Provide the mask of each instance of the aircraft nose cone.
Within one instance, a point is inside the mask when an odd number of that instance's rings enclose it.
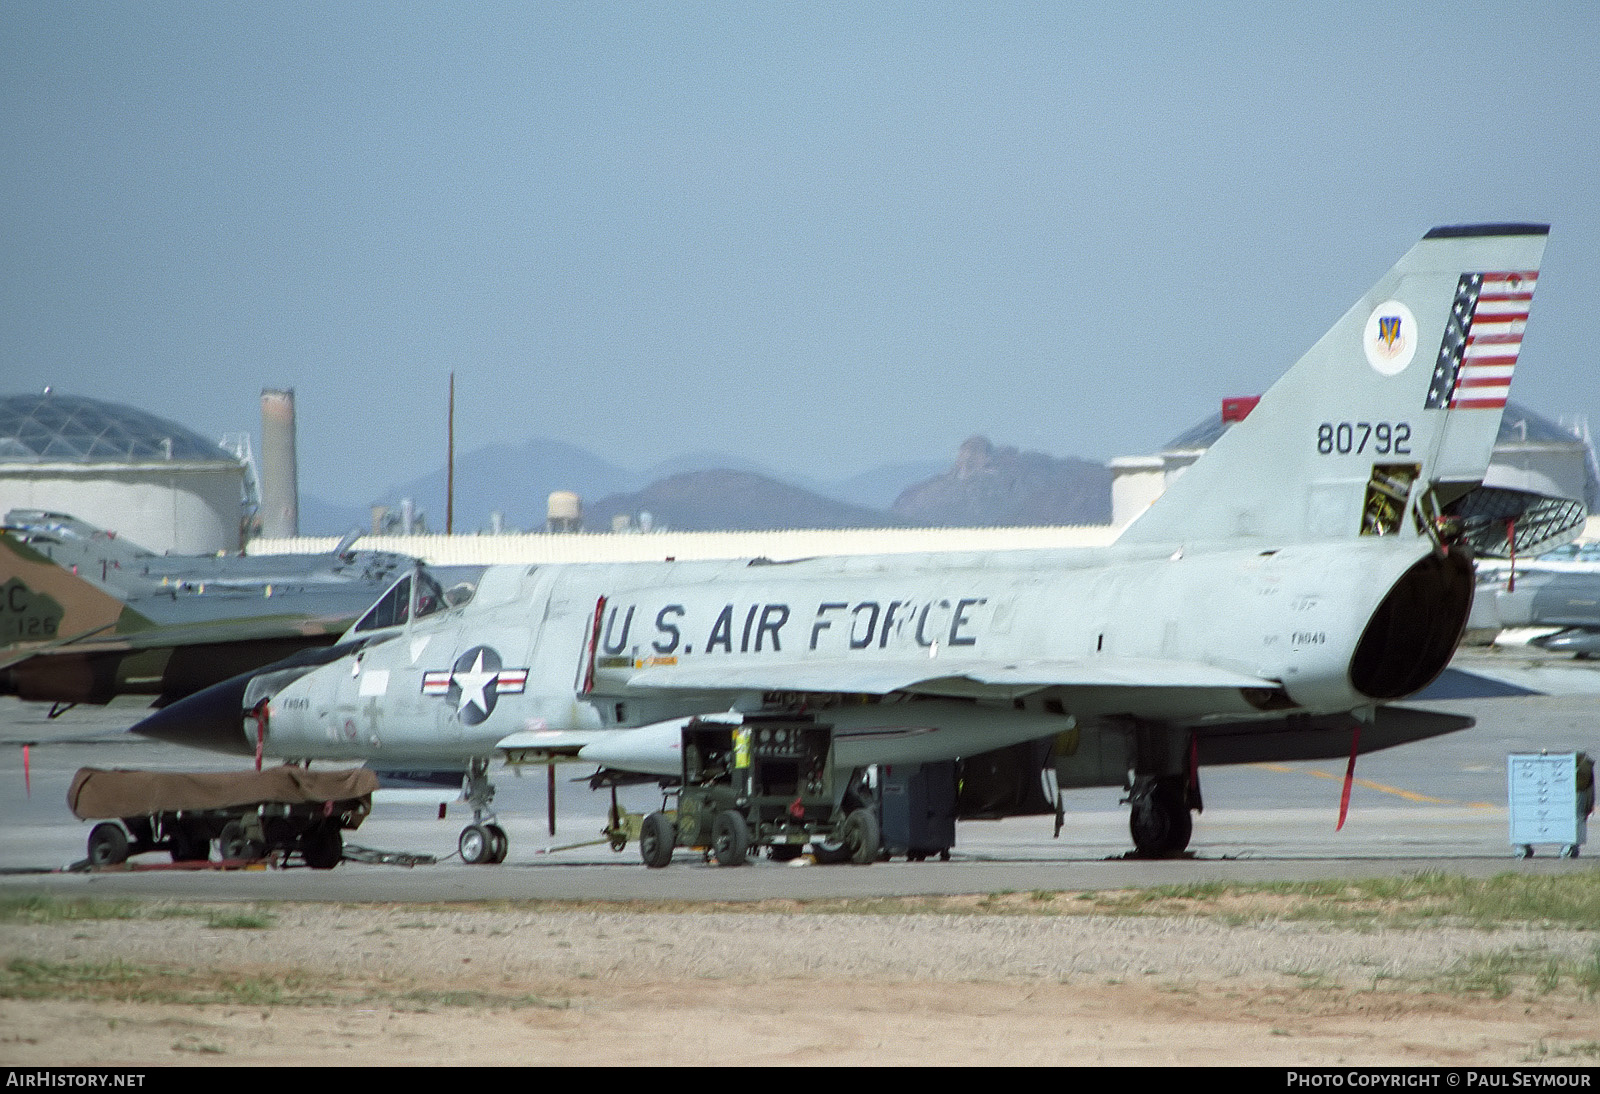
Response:
[[[223,682],[186,697],[155,712],[130,728],[129,732],[179,745],[238,755],[254,755],[253,743],[246,734],[243,722],[243,697],[252,676],[244,675]]]
[[[1600,633],[1582,628],[1572,628],[1552,634],[1538,637],[1531,640],[1533,644],[1545,650],[1591,656],[1600,652]]]

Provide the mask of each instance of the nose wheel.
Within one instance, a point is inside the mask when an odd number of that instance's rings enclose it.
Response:
[[[498,864],[505,860],[508,850],[508,836],[498,824],[472,824],[463,829],[458,842],[458,849],[462,861],[468,864]]]

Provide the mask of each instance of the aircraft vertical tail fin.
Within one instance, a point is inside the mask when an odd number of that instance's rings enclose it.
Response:
[[[150,626],[149,622],[114,596],[62,566],[10,534],[0,533],[0,647],[49,645],[110,629],[135,630]]]
[[[1548,231],[1546,224],[1493,224],[1436,228],[1429,232],[1268,391],[1246,417],[1228,430],[1124,531],[1118,542],[1159,544],[1231,539],[1289,542],[1341,539],[1365,535],[1416,535],[1415,507],[1447,503],[1479,484],[1486,473],[1520,347]]]

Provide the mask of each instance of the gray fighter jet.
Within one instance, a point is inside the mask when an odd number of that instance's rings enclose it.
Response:
[[[668,779],[682,771],[681,732],[693,722],[759,727],[776,718],[831,727],[834,771],[981,757],[995,787],[987,816],[1030,811],[1064,787],[1127,787],[1134,843],[1145,853],[1176,853],[1188,844],[1202,765],[1353,755],[1460,729],[1472,721],[1392,704],[1423,689],[1451,660],[1473,600],[1473,536],[1485,529],[1479,494],[1516,362],[1548,230],[1540,224],[1440,227],[1429,233],[1110,547],[861,557],[490,567],[467,606],[418,612],[415,584],[395,589],[377,611],[407,618],[397,630],[364,620],[375,638],[323,666],[292,666],[223,684],[146,719],[135,731],[186,743],[301,760],[362,758],[375,766],[462,764],[476,815],[460,841],[468,861],[497,861],[506,849],[489,807],[488,762],[578,760]],[[859,780],[835,778],[840,796]]]
[[[1570,653],[1580,658],[1600,657],[1600,561],[1592,548],[1584,548],[1587,559],[1574,550],[1565,557],[1546,556],[1531,562],[1484,567],[1480,573],[1477,600],[1474,604],[1472,626],[1483,629],[1516,628],[1540,628],[1543,632],[1528,639],[1531,644],[1555,652]]]
[[[238,555],[164,556],[68,515],[35,510],[11,510],[0,535],[0,693],[59,704],[102,703],[122,694],[151,695],[160,705],[306,649],[331,646],[415,561],[393,553],[352,550],[354,533],[327,555],[242,556]]]

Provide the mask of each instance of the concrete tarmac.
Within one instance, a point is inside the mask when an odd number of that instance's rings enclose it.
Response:
[[[1205,768],[1201,775],[1207,810],[1197,817],[1189,858],[1161,861],[1128,860],[1127,812],[1116,789],[1071,791],[1059,838],[1049,816],[961,823],[951,862],[882,863],[867,867],[822,867],[760,862],[733,870],[707,864],[694,852],[680,851],[667,869],[646,870],[633,846],[615,854],[598,838],[608,799],[575,779],[580,769],[558,769],[558,831],[547,833],[545,777],[496,771],[498,817],[510,836],[510,856],[500,867],[466,866],[454,857],[456,839],[471,814],[455,804],[441,822],[435,805],[381,801],[361,829],[346,836],[348,845],[433,856],[438,862],[410,867],[347,862],[330,872],[303,869],[238,871],[149,869],[87,873],[61,872],[82,857],[90,825],[70,816],[66,788],[79,766],[185,770],[242,769],[249,761],[176,748],[125,733],[144,707],[128,701],[47,718],[48,706],[0,698],[0,892],[190,900],[470,901],[514,899],[753,900],[1123,888],[1228,880],[1257,881],[1371,877],[1437,871],[1486,876],[1506,871],[1557,872],[1594,869],[1594,859],[1559,860],[1552,844],[1526,862],[1512,859],[1506,802],[1507,753],[1584,750],[1600,756],[1600,672],[1583,663],[1516,653],[1473,651],[1458,657],[1456,667],[1560,694],[1426,701],[1415,704],[1476,717],[1478,724],[1467,731],[1360,757],[1348,821],[1335,832],[1344,767],[1341,761]],[[630,788],[622,803],[639,812],[660,806],[651,788]],[[134,864],[161,865],[164,854],[134,858]]]

